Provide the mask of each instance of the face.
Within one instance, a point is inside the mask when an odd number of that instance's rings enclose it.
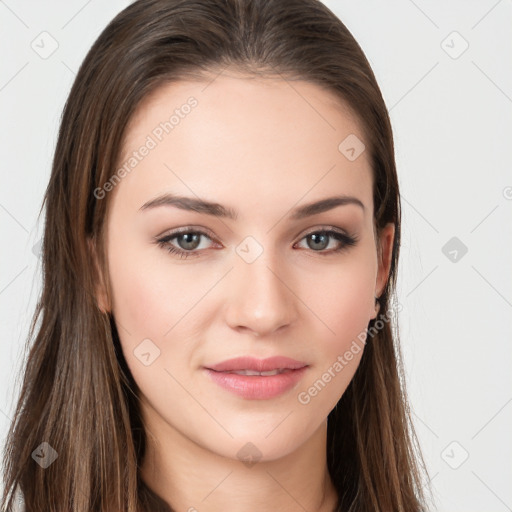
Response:
[[[161,87],[141,104],[127,129],[116,177],[97,196],[110,194],[106,241],[111,297],[99,292],[99,306],[113,312],[126,361],[139,388],[145,422],[155,431],[185,437],[197,445],[232,459],[248,441],[257,447],[263,460],[272,460],[292,452],[317,431],[345,391],[360,361],[367,322],[376,316],[374,296],[382,292],[388,272],[393,226],[389,225],[382,234],[383,257],[379,259],[373,227],[372,174],[366,150],[356,158],[342,143],[348,136],[358,154],[365,137],[354,114],[332,94],[311,83],[294,81],[292,87],[282,79],[248,79],[232,73],[207,82],[181,81]],[[260,360],[280,355],[298,361],[300,369],[291,370],[289,361],[270,361],[270,368],[289,368],[274,376],[244,375],[214,371],[210,368],[230,359],[247,356]]]

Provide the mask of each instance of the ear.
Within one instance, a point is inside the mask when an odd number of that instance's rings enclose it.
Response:
[[[378,269],[375,288],[375,297],[379,297],[384,290],[389,277],[389,274],[391,265],[394,239],[395,233],[395,225],[392,223],[388,223],[381,231],[378,242],[380,245],[378,248]],[[374,314],[371,319],[376,318],[378,311],[377,307]]]
[[[94,279],[94,284],[95,288],[94,293],[96,299],[97,305],[101,312],[105,314],[110,312],[110,306],[106,289],[104,277],[100,267],[96,244],[94,240],[88,237],[87,240],[90,256],[93,261],[93,265],[95,270]]]

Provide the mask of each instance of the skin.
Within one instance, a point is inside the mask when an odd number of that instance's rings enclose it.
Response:
[[[349,161],[337,148],[350,133],[365,141],[356,116],[333,94],[310,82],[252,78],[227,71],[206,81],[181,81],[163,86],[143,100],[127,128],[121,161],[142,145],[154,128],[193,95],[199,104],[110,191],[106,234],[111,297],[101,287],[98,291],[98,307],[113,312],[126,361],[140,390],[141,408],[148,435],[148,449],[140,472],[149,486],[178,510],[251,512],[255,510],[307,511],[332,511],[338,498],[326,466],[327,417],[345,391],[361,359],[361,349],[308,404],[299,403],[298,394],[307,391],[350,347],[377,314],[374,297],[380,295],[388,278],[394,228],[390,223],[380,236],[382,251],[379,255],[373,229],[372,173],[366,150],[355,161]],[[283,354],[310,365],[296,388],[269,400],[246,400],[219,387],[206,376],[201,367],[245,354],[260,358]],[[144,203],[165,192],[207,199],[237,210],[238,220],[223,219],[170,206],[139,210]],[[169,252],[153,240],[184,226],[210,233],[186,260]],[[291,220],[289,212],[298,206],[338,194],[358,197],[365,208],[350,203],[300,220]],[[331,237],[316,247],[307,236],[329,226],[358,238],[357,243],[339,252],[332,251],[344,244]],[[255,239],[264,252],[250,264],[235,250],[248,235]],[[133,350],[148,337],[161,353],[149,366],[143,365]],[[250,441],[262,457],[249,468],[236,454]],[[182,236],[167,243],[184,250],[190,246]]]

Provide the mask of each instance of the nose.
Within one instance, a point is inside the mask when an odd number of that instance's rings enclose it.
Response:
[[[257,336],[269,335],[295,322],[297,318],[298,308],[297,299],[293,292],[293,283],[289,272],[285,272],[282,265],[277,265],[277,260],[265,251],[260,257],[251,263],[247,263],[236,255],[235,267],[229,277],[229,287],[226,314],[226,321],[231,328],[240,331],[248,331]]]

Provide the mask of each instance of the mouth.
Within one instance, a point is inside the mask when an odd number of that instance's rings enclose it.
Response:
[[[209,378],[222,389],[246,400],[268,400],[281,396],[297,387],[300,382],[303,378],[309,366],[304,366],[296,369],[284,368],[278,368],[266,371],[259,371],[247,369],[239,370],[216,371],[210,368],[203,368]]]

